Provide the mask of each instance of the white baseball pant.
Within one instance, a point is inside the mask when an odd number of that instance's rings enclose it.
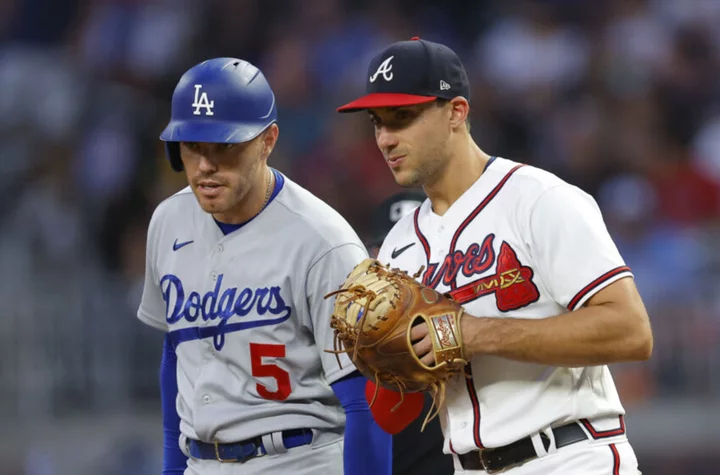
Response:
[[[559,449],[551,446],[545,454],[539,454],[539,457],[524,464],[505,471],[502,475],[641,475],[634,451],[628,441],[624,439],[614,443],[606,441],[585,440]],[[457,457],[453,455],[455,470],[455,475],[488,475],[484,470],[463,470]]]

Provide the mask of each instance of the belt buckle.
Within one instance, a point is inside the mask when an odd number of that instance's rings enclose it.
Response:
[[[480,463],[482,468],[488,475],[492,475],[500,473],[504,471],[505,471],[505,469],[499,470],[494,470],[488,467],[485,463],[481,455],[480,457]]]
[[[255,452],[238,458],[233,458],[223,459],[220,455],[219,450],[219,446],[220,442],[216,440],[213,442],[216,458],[216,460],[222,463],[243,463],[249,460],[260,457],[266,455],[263,451],[262,444],[256,443],[253,438],[253,442],[255,446]]]
[[[233,463],[238,461],[240,460],[236,458],[230,459],[224,459],[220,456],[219,451],[219,441],[215,440],[213,443],[214,445],[216,460],[222,463]]]
[[[523,461],[507,465],[500,469],[493,469],[489,467],[484,458],[484,454],[489,449],[485,449],[480,451],[480,457],[479,455],[481,465],[486,473],[490,475],[498,474],[506,472],[512,469],[520,466],[527,462],[528,460]]]
[[[487,474],[492,475],[498,473],[502,472],[501,471],[497,471],[490,468],[488,466],[485,460],[484,456],[486,452],[487,448],[486,450],[480,450],[478,455],[479,455],[480,464],[482,468]]]

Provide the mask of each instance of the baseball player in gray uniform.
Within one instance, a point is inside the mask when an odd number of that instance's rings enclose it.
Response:
[[[325,298],[367,254],[365,247],[348,223],[333,209],[266,163],[279,135],[275,97],[261,70],[240,59],[216,58],[198,64],[184,74],[174,90],[170,123],[161,134],[172,169],[186,174],[189,186],[163,201],[154,212],[148,229],[145,286],[138,314],[140,321],[167,333],[160,373],[165,441],[164,474],[204,475],[229,474],[390,474],[392,439],[374,423],[364,393],[366,382],[347,357],[324,351],[333,348],[333,334],[329,324],[333,301]],[[374,448],[356,459],[358,453],[343,448],[358,446]]]

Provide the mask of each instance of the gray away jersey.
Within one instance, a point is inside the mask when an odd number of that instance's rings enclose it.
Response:
[[[137,317],[144,323],[169,333],[178,354],[177,376],[179,392],[176,405],[181,421],[180,431],[187,437],[207,441],[232,442],[280,430],[299,428],[339,429],[345,424],[345,415],[329,384],[352,372],[354,367],[346,355],[341,355],[342,369],[334,354],[324,351],[333,348],[333,332],[329,325],[334,299],[323,299],[326,294],[337,289],[355,265],[368,256],[365,248],[349,224],[332,208],[284,176],[284,186],[274,200],[257,216],[243,227],[227,235],[223,234],[211,216],[201,209],[189,187],[168,198],[154,212],[148,231],[145,287]]]

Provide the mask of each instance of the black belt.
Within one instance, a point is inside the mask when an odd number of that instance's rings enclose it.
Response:
[[[530,436],[504,446],[495,448],[489,448],[458,455],[459,460],[464,470],[483,470],[490,474],[499,473],[515,466],[520,465],[538,457]],[[569,424],[552,429],[555,440],[555,447],[560,448],[588,439],[587,435],[578,423],[574,422]],[[550,447],[550,438],[541,432],[540,437],[546,450]]]
[[[240,442],[232,443],[208,443],[191,439],[188,440],[188,449],[191,456],[196,459],[209,460],[216,460],[222,462],[245,462],[253,458],[266,455],[267,451],[263,444],[260,436]],[[282,431],[283,445],[288,449],[304,445],[311,444],[313,437],[312,429],[294,429]]]

